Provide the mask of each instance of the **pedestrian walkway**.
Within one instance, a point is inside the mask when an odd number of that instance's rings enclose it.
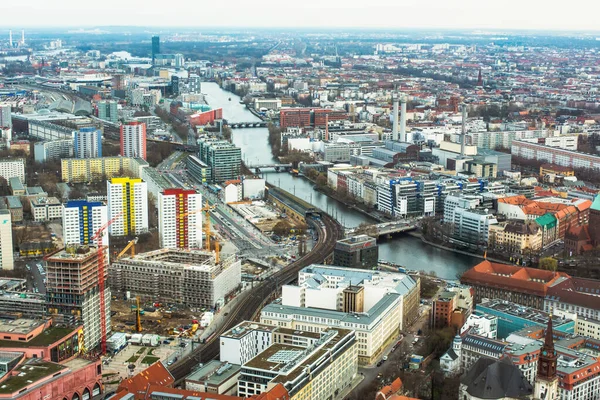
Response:
[[[363,381],[364,377],[363,373],[358,372],[355,377],[350,384],[343,389],[335,398],[336,400],[340,400],[344,399]]]

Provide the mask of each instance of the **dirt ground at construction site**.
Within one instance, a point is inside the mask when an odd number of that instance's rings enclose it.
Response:
[[[193,320],[199,320],[203,312],[193,312],[189,309],[178,307],[170,307],[171,311],[165,307],[154,307],[154,303],[146,302],[142,302],[140,307],[144,315],[140,315],[143,333],[155,333],[163,336],[167,336],[180,328],[191,325]],[[125,300],[113,297],[111,304],[111,314],[112,330],[118,332],[135,333],[136,311],[136,302],[134,298],[130,300]]]

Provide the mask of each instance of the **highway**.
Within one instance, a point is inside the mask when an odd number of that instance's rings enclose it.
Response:
[[[190,354],[167,368],[178,382],[182,379],[199,363],[205,363],[219,356],[219,336],[242,321],[254,319],[264,305],[276,295],[282,285],[290,283],[297,279],[298,270],[314,263],[320,263],[333,252],[336,240],[343,237],[343,228],[333,218],[324,214],[321,221],[307,220],[308,224],[314,228],[318,235],[318,239],[311,252],[287,266],[256,286],[247,296],[246,300],[230,311],[227,322],[209,338],[206,343],[199,346]]]

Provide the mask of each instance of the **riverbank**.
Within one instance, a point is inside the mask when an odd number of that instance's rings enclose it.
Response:
[[[506,264],[507,261],[494,258],[484,256],[483,254],[476,254],[456,249],[432,242],[431,242],[424,238],[422,234],[417,232],[412,231],[408,231],[407,234],[416,238],[419,238],[422,242],[426,244],[443,250],[452,252],[458,254],[464,255],[483,260],[487,260],[498,263]]]

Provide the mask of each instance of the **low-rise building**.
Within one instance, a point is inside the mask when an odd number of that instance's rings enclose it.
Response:
[[[240,373],[241,365],[236,365],[229,362],[223,362],[216,360],[212,360],[193,372],[185,378],[185,390],[230,395],[235,395],[237,391],[238,378]]]
[[[378,261],[378,247],[376,241],[376,239],[366,235],[358,235],[337,241],[334,250],[334,265],[351,268],[372,268],[376,266]]]
[[[57,198],[53,197],[36,197],[30,200],[31,209],[31,213],[34,221],[42,222],[49,221],[62,218],[62,204]]]

